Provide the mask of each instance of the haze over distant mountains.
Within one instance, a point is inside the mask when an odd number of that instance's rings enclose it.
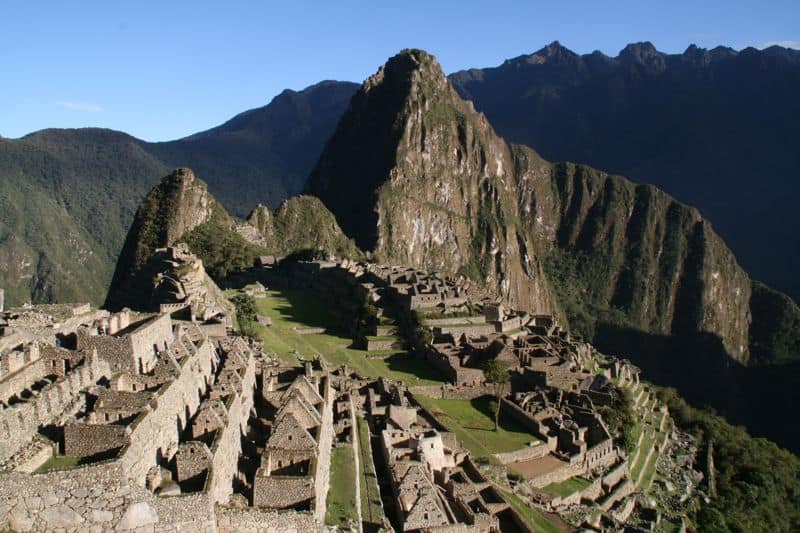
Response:
[[[532,146],[547,159],[582,162],[645,183],[652,183],[701,210],[752,276],[798,297],[800,284],[794,275],[800,265],[800,239],[794,230],[800,221],[792,200],[799,190],[800,158],[792,129],[800,117],[800,52],[781,48],[733,50],[719,47],[709,51],[690,46],[683,54],[665,55],[646,43],[629,45],[614,59],[599,53],[578,56],[555,42],[533,54],[511,59],[499,67],[458,72],[448,77],[461,96],[472,100],[500,135],[512,141]],[[0,200],[0,286],[6,287],[10,302],[85,299],[101,302],[136,204],[157,179],[176,166],[189,166],[208,183],[209,189],[234,216],[243,217],[257,201],[275,208],[281,200],[300,190],[358,85],[347,82],[324,82],[299,92],[285,91],[264,107],[247,111],[216,128],[176,141],[151,144],[109,129],[44,130],[19,139],[0,139]]]

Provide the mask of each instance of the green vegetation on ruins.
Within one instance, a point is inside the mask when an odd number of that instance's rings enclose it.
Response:
[[[363,530],[368,533],[373,533],[381,530],[383,512],[378,485],[377,478],[371,458],[369,429],[365,420],[358,416],[356,421],[358,445],[360,456],[360,468],[359,477],[362,519]]]
[[[352,446],[335,446],[331,454],[330,477],[330,484],[327,499],[326,525],[337,526],[343,529],[349,527],[351,523],[355,524],[358,520],[355,489],[356,475]]]
[[[713,454],[717,496],[713,498],[696,513],[695,521],[700,531],[729,531],[734,532],[767,531],[797,531],[800,527],[800,459],[767,439],[750,437],[743,428],[733,426],[712,412],[693,408],[672,389],[659,389],[658,396],[669,408],[671,414],[678,425],[688,430],[698,438],[701,445],[700,457],[704,457],[709,444],[713,442]]]
[[[228,276],[245,270],[253,266],[256,257],[265,254],[265,250],[247,241],[232,228],[227,213],[217,204],[210,220],[196,227],[180,238],[188,244],[191,251],[201,259],[208,274],[216,280],[222,280]]]

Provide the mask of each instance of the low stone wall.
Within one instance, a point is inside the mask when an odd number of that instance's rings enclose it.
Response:
[[[554,470],[526,480],[526,483],[532,487],[536,488],[540,488],[553,483],[559,483],[576,476],[585,474],[586,470],[580,462],[576,464],[567,464]]]
[[[221,506],[217,506],[216,511],[218,533],[314,533],[327,531],[328,529],[315,520],[312,514],[307,512],[283,511],[284,512],[266,511],[255,508],[240,509]]]
[[[630,480],[626,480],[621,483],[601,502],[600,507],[603,511],[608,511],[613,505],[615,503],[630,494],[635,490],[635,484]]]
[[[494,388],[490,385],[484,385],[465,387],[460,387],[449,384],[444,385],[416,386],[408,388],[414,394],[420,394],[436,398],[447,399],[451,399],[470,400],[485,396],[494,396]]]
[[[422,320],[422,325],[430,327],[445,326],[464,324],[486,324],[486,320],[484,316],[472,316],[470,317],[460,317],[429,319]]]
[[[543,457],[549,453],[549,449],[543,443],[539,443],[536,445],[528,446],[509,452],[493,454],[502,464],[507,465],[511,463],[531,460]]]
[[[63,378],[43,388],[37,396],[24,403],[13,406],[0,411],[0,462],[7,460],[31,440],[41,426],[50,424],[68,408],[76,399],[80,391],[95,384],[103,377],[109,378],[111,374],[109,365],[94,355],[87,358],[83,364],[70,372]]]
[[[295,328],[295,330],[299,335],[316,334],[320,334],[325,333],[326,329],[321,327],[315,328],[311,327],[313,328]]]
[[[434,333],[436,336],[440,336],[448,334],[458,337],[463,334],[469,336],[479,336],[492,334],[496,332],[495,325],[486,323],[478,324],[466,324],[442,326],[438,326],[434,328]]]
[[[371,351],[399,349],[403,349],[403,342],[400,338],[390,339],[371,339],[367,338],[367,351]]]
[[[625,459],[602,478],[602,485],[605,490],[609,490],[620,482],[625,477],[629,476],[629,470],[628,463]]]
[[[601,479],[597,478],[588,486],[584,489],[563,497],[559,496],[555,496],[550,502],[550,506],[555,509],[578,504],[582,501],[586,500],[593,501],[600,497],[604,493],[601,484]]]

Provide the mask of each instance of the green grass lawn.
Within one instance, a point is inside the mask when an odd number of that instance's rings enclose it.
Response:
[[[535,532],[554,533],[560,533],[560,529],[547,518],[542,512],[535,508],[527,505],[517,496],[512,492],[501,488],[502,492],[511,506],[522,516]]]
[[[642,439],[641,445],[635,462],[631,467],[631,475],[633,480],[638,481],[643,468],[644,468],[648,452],[654,443],[655,437],[654,433],[648,428],[644,428],[645,435]]]
[[[666,438],[666,434],[661,432],[657,432],[653,444],[655,450],[649,461],[644,465],[638,487],[645,491],[649,490],[655,477],[657,461],[660,455],[658,452],[658,447],[661,446]]]
[[[40,466],[35,472],[39,473],[57,470],[65,470],[74,468],[81,464],[81,458],[73,456],[60,455],[53,456]]]
[[[439,399],[417,394],[417,400],[451,431],[455,433],[464,446],[476,457],[486,457],[492,459],[492,454],[512,451],[523,447],[537,439],[527,431],[525,427],[501,413],[500,427],[494,432],[494,411],[496,403],[493,398],[480,398],[472,400],[461,400]]]
[[[377,532],[382,526],[382,520],[383,514],[376,474],[371,459],[371,451],[368,426],[363,419],[357,417],[357,432],[360,454],[360,463],[361,471],[359,475],[362,516],[362,525],[364,532]]]
[[[269,290],[266,297],[255,300],[259,313],[272,319],[272,326],[266,327],[256,324],[255,329],[266,350],[274,353],[287,364],[294,365],[298,363],[297,356],[309,358],[319,354],[331,365],[346,364],[361,375],[375,378],[383,376],[402,381],[409,386],[442,384],[441,376],[431,366],[404,353],[398,353],[384,358],[368,357],[367,351],[352,348],[352,339],[341,331],[340,316],[309,291],[289,290],[277,291]],[[294,328],[312,328],[323,327],[328,329],[325,333],[300,335]],[[232,296],[237,291],[228,291],[228,297]]]
[[[357,523],[358,519],[356,501],[356,477],[353,448],[349,446],[338,446],[332,450],[331,461],[330,484],[327,499],[326,525],[337,526],[344,528],[348,526],[350,522]]]
[[[577,476],[561,482],[549,484],[541,489],[544,492],[564,497],[568,496],[576,492],[583,490],[591,484],[591,482],[579,476]]]

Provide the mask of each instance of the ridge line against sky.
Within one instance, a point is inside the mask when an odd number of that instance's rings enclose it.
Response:
[[[437,56],[446,72],[500,65],[505,59],[532,53],[555,39],[578,54],[597,50],[614,57],[629,42],[651,41],[662,53],[681,53],[691,43],[709,49],[721,44],[737,49],[777,45],[800,48],[800,2],[783,0],[725,2],[721,0],[656,2],[620,0],[611,7],[587,1],[564,3],[499,0],[491,3],[448,0],[431,3],[416,0],[393,4],[349,0],[293,3],[229,1],[223,6],[215,2],[156,2],[149,0],[133,3],[12,0],[0,3],[0,68],[5,78],[0,87],[0,135],[15,138],[46,127],[104,127],[124,131],[147,141],[173,140],[219,125],[242,111],[265,105],[286,88],[298,90],[326,79],[362,82],[392,55],[407,47],[422,48]]]

